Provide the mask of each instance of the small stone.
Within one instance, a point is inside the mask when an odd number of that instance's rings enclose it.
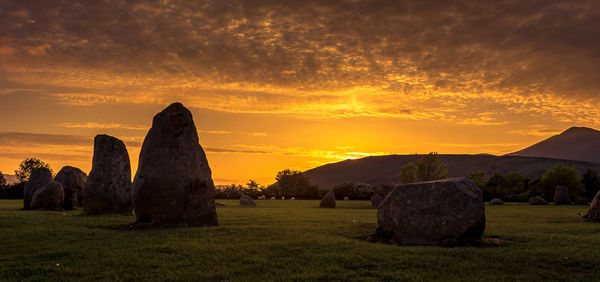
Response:
[[[335,195],[333,189],[326,193],[326,194],[322,199],[320,203],[320,207],[323,208],[335,208],[336,206],[336,202]]]
[[[32,209],[51,210],[61,210],[64,197],[65,194],[61,182],[52,181],[52,182],[36,191],[32,199],[31,205]]]
[[[243,206],[256,206],[256,205],[252,199],[252,198],[245,194],[243,194],[240,199],[240,205]]]

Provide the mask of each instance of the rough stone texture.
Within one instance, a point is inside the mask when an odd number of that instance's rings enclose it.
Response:
[[[53,180],[52,182],[36,191],[32,198],[31,205],[31,209],[54,210],[61,210],[63,201],[65,195],[62,184]]]
[[[539,196],[533,196],[535,197],[531,197],[528,201],[529,205],[546,205],[549,203],[546,200]]]
[[[378,193],[374,193],[371,197],[370,200],[372,204],[373,207],[378,207],[381,202],[383,201],[383,197],[379,194]]]
[[[54,180],[55,181],[61,183],[64,190],[64,200],[62,206],[63,210],[72,210],[74,206],[81,206],[82,201],[79,201],[80,197],[82,199],[83,190],[84,190],[87,178],[87,174],[77,168],[69,166],[65,166],[59,171]]]
[[[591,203],[589,208],[588,211],[584,217],[585,218],[595,221],[600,221],[600,191],[598,191]]]
[[[256,206],[252,198],[247,195],[243,194],[240,199],[240,205],[243,206]]]
[[[555,190],[554,199],[554,203],[557,205],[570,205],[571,203],[569,194],[569,190],[567,187],[561,186],[557,186]]]
[[[503,200],[502,200],[498,198],[494,198],[490,200],[489,204],[494,205],[502,205],[504,204]]]
[[[94,151],[92,168],[83,191],[83,201],[84,213],[89,214],[96,214],[113,213],[127,215],[131,215],[132,207],[131,170],[129,156],[125,144],[120,140],[114,137],[106,135],[97,135],[94,140]]]
[[[52,174],[49,169],[41,167],[43,168],[34,168],[31,172],[28,182],[24,185],[24,209],[31,209],[31,204],[32,198],[36,191],[52,182]]]
[[[200,145],[195,124],[191,112],[180,103],[173,103],[155,116],[150,129],[145,139],[140,153],[138,169],[133,184],[135,197],[134,204],[137,221],[161,225],[184,224],[199,226],[218,224],[217,215],[214,202],[215,190],[210,168],[204,151]]]
[[[378,223],[377,236],[390,242],[402,245],[454,245],[480,239],[485,229],[485,212],[482,192],[473,181],[465,178],[455,178],[442,180],[407,184],[396,186],[393,191],[389,194],[379,206],[378,213]]]
[[[323,197],[320,203],[320,207],[323,208],[335,208],[336,206],[336,202],[335,195],[333,189],[332,189]]]

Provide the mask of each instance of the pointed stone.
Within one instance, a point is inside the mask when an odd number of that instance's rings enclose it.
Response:
[[[132,211],[132,192],[130,159],[125,144],[120,140],[114,137],[106,135],[97,135],[94,140],[94,151],[92,169],[87,179],[83,194],[83,201],[84,213],[89,214],[100,214],[111,213],[127,215],[131,215]]]
[[[24,209],[31,209],[31,204],[32,198],[36,191],[52,182],[52,174],[48,168],[43,167],[41,168],[36,168],[32,169],[28,182],[24,185]]]
[[[134,205],[137,222],[163,225],[184,224],[199,226],[218,224],[214,198],[215,190],[210,168],[204,151],[200,145],[195,124],[191,112],[180,103],[173,103],[155,116],[151,127],[145,139],[140,153],[138,169],[134,181],[134,192],[135,196]]]
[[[331,189],[322,199],[320,203],[320,207],[323,208],[335,208],[336,206],[336,202],[335,195],[333,189]]]

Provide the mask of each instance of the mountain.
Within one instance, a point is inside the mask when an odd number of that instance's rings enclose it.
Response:
[[[304,174],[313,184],[317,184],[323,188],[328,188],[334,185],[345,182],[361,182],[373,185],[389,184],[398,182],[398,175],[403,165],[423,157],[423,155],[388,155],[386,156],[374,156],[328,164],[308,170]],[[448,177],[468,176],[471,172],[482,171],[488,174],[495,172],[504,174],[515,170],[528,178],[534,178],[558,164],[572,165],[581,173],[590,168],[600,172],[600,163],[533,157],[511,156],[475,155],[447,155],[439,155],[441,160],[448,165]]]
[[[600,131],[584,127],[571,127],[560,134],[551,137],[524,149],[507,155],[512,156],[518,156],[541,157],[559,159],[584,161],[600,163]]]
[[[15,175],[3,174],[8,184],[13,184],[18,182],[18,180]]]

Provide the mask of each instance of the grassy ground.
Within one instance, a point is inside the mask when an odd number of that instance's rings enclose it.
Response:
[[[403,247],[369,242],[362,239],[372,234],[376,227],[376,212],[367,201],[338,201],[337,209],[318,209],[318,201],[257,201],[258,208],[239,207],[236,201],[224,201],[228,206],[218,208],[220,226],[204,228],[195,227],[145,230],[119,230],[114,227],[134,221],[134,217],[112,216],[81,216],[81,210],[66,212],[20,211],[22,202],[17,200],[0,200],[0,280],[88,280],[97,279],[120,280],[416,280],[596,280],[600,275],[600,251],[600,223],[582,222],[576,214],[585,210],[584,206],[534,206],[522,205],[486,206],[487,226],[484,236],[504,239],[499,246],[482,248]]]

